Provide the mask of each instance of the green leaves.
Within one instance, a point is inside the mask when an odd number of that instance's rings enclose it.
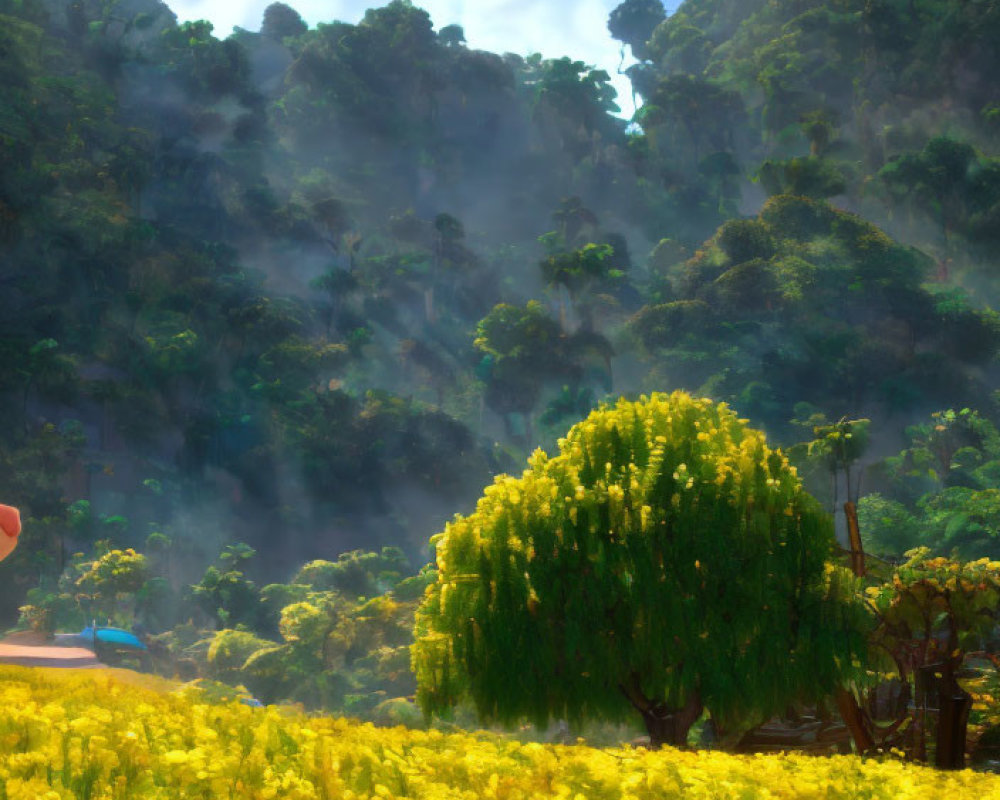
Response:
[[[611,13],[607,25],[612,37],[630,46],[636,58],[644,58],[646,53],[646,43],[651,37],[655,28],[666,19],[666,13],[661,0],[627,0],[615,8]]]
[[[611,270],[607,262],[615,252],[610,245],[589,243],[576,250],[559,252],[548,257],[541,263],[542,276],[548,284],[553,286],[562,285],[570,292],[571,296],[575,296],[592,284],[610,283],[623,274],[619,271]],[[618,272],[617,276],[611,273]]]
[[[354,598],[370,598],[392,589],[410,569],[408,560],[400,547],[383,547],[380,553],[357,550],[341,554],[336,562],[317,560],[305,564],[293,579],[293,583],[309,585],[318,591],[336,590]]]
[[[219,558],[219,566],[210,566],[206,569],[201,581],[191,587],[193,595],[198,604],[222,627],[257,623],[262,611],[260,595],[254,583],[248,579],[239,568],[256,553],[253,549],[241,543],[225,547]]]
[[[934,555],[953,555],[961,558],[1000,557],[1000,436],[995,425],[976,411],[966,408],[960,410],[948,409],[932,413],[929,422],[911,426],[907,430],[910,446],[897,455],[886,459],[877,470],[886,477],[895,500],[876,495],[863,498],[859,507],[862,533],[878,553],[897,556],[916,546],[927,546]]]
[[[113,549],[78,567],[79,573],[74,582],[78,600],[89,616],[100,618],[118,618],[122,608],[131,605],[134,612],[135,596],[144,586],[150,574],[145,556],[130,549],[124,550]],[[129,613],[125,611],[126,618]]]
[[[995,626],[1000,604],[1000,562],[984,558],[969,563],[930,555],[930,548],[922,547],[906,552],[907,560],[892,571],[890,580],[866,590],[867,601],[878,622],[871,639],[873,647],[892,654],[898,664],[912,676],[924,663],[945,662],[960,666],[967,650],[978,649]]]
[[[842,675],[833,657],[859,651],[860,633],[847,622],[852,604],[844,585],[829,580],[823,564],[833,544],[831,521],[802,490],[788,461],[726,407],[675,392],[597,410],[560,440],[560,453],[552,458],[537,450],[521,478],[501,476],[485,492],[472,516],[456,518],[437,541],[438,578],[418,611],[413,661],[418,677],[418,698],[426,711],[441,711],[467,692],[485,718],[510,722],[524,715],[541,722],[552,716],[620,717],[630,709],[618,686],[638,676],[647,699],[679,708],[696,689],[713,714],[741,725],[802,694],[818,695],[833,688]]]
[[[816,199],[823,199],[844,193],[847,187],[844,170],[834,162],[814,156],[779,161],[765,161],[759,169],[759,178],[766,191],[771,195],[785,194]]]
[[[530,413],[537,403],[543,384],[566,371],[565,342],[556,323],[538,301],[530,301],[523,307],[500,303],[478,323],[473,346],[486,357],[481,365],[481,373],[487,380],[486,402],[499,414]]]
[[[831,471],[847,469],[863,455],[867,448],[869,440],[870,419],[848,420],[844,418],[834,424],[815,426],[813,431],[816,438],[808,444],[808,453],[810,457],[824,459]]]

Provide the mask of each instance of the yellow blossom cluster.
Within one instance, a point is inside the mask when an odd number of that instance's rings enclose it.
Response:
[[[238,704],[215,704],[192,692],[176,691],[170,683],[109,672],[77,672],[0,667],[0,795],[8,800],[64,800],[87,797],[93,800],[216,798],[310,800],[389,798],[524,800],[543,798],[638,800],[756,798],[793,798],[917,800],[930,797],[973,798],[1000,796],[1000,776],[961,771],[945,773],[888,760],[795,755],[738,757],[715,752],[647,751],[628,747],[601,750],[583,746],[527,744],[488,734],[451,734],[379,728],[342,719],[314,717],[271,707],[260,709]]]
[[[923,547],[906,552],[907,561],[894,570],[891,581],[866,589],[867,601],[880,613],[907,611],[909,606],[940,606],[938,614],[948,605],[952,615],[956,614],[970,622],[983,616],[983,610],[995,607],[1000,597],[1000,562],[985,558],[965,563],[943,557],[929,558],[929,548]]]

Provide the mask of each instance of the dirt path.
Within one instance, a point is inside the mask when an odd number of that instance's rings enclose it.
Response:
[[[103,667],[91,650],[84,648],[53,645],[52,640],[38,634],[24,633],[17,633],[0,640],[0,664],[23,666],[56,667],[63,668],[98,668]]]

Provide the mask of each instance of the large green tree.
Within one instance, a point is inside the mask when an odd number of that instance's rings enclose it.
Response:
[[[526,443],[531,444],[530,416],[538,402],[546,382],[565,372],[567,365],[564,339],[561,335],[558,323],[550,317],[542,305],[536,301],[529,301],[523,308],[509,304],[498,304],[477,324],[474,348],[484,354],[479,371],[486,380],[485,403],[502,417],[509,437],[513,432],[511,414],[520,414],[524,418]]]
[[[609,31],[614,38],[630,46],[634,55],[639,59],[646,55],[646,44],[657,25],[666,19],[666,12],[660,0],[626,0],[612,11],[607,24]]]
[[[794,468],[728,407],[679,392],[601,408],[571,430],[553,458],[537,450],[521,478],[501,476],[486,491],[473,514],[457,518],[436,538],[438,578],[419,609],[412,658],[418,681],[418,699],[426,714],[441,711],[468,695],[483,718],[509,724],[526,715],[542,726],[554,716],[577,722],[588,717],[620,719],[635,711],[642,716],[653,744],[685,744],[690,727],[706,708],[721,727],[732,730],[758,723],[795,701],[817,700],[848,680],[853,657],[863,649],[862,616],[850,576],[826,563],[835,544],[831,519],[802,488]]]

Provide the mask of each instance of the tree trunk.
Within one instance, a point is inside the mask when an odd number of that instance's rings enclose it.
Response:
[[[935,765],[941,769],[960,770],[965,768],[965,756],[968,718],[972,703],[972,698],[956,681],[954,675],[954,664],[949,661],[944,668],[939,693],[939,713],[936,746]]]
[[[426,289],[424,293],[425,309],[425,314],[426,322],[431,325],[436,324],[436,314],[434,296],[434,288],[433,286]]]
[[[837,691],[836,698],[838,710],[845,724],[850,731],[859,755],[873,749],[875,745],[873,736],[866,723],[863,712],[854,695],[846,689],[842,688]],[[865,573],[864,556],[862,548],[855,504],[849,501],[843,504],[848,527],[851,553],[852,570],[857,577],[862,577]]]
[[[836,693],[836,699],[838,710],[854,741],[856,750],[859,755],[873,749],[875,745],[874,739],[865,722],[860,706],[852,693],[842,688]]]
[[[955,675],[956,667],[960,666],[964,658],[960,653],[957,622],[949,603],[948,619],[949,623],[948,654],[944,661],[940,682],[938,686],[938,718],[935,763],[941,769],[963,769],[965,765],[968,717],[972,704],[972,696],[958,684]]]
[[[692,692],[684,708],[671,712],[664,704],[658,704],[640,712],[650,738],[651,749],[659,749],[664,745],[683,748],[687,746],[688,731],[704,710],[698,692]]]

